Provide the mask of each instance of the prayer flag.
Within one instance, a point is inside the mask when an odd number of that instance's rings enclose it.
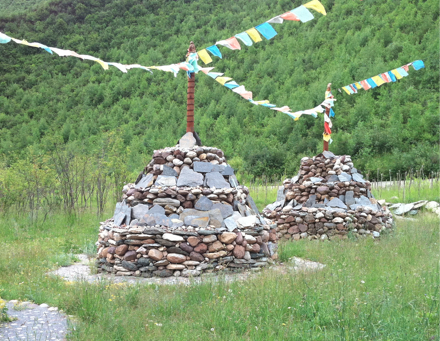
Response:
[[[328,123],[326,122],[324,122],[324,127],[325,133],[330,135],[331,134],[331,130]]]
[[[271,39],[277,35],[277,33],[275,30],[269,23],[265,22],[265,23],[259,25],[255,27],[267,40]]]
[[[335,117],[335,114],[332,108],[330,108],[329,116],[331,117]]]
[[[253,41],[252,40],[246,32],[241,32],[243,33],[236,34],[235,37],[239,39],[247,46],[251,46],[253,45]]]
[[[301,21],[300,20],[295,14],[290,11],[288,12],[287,12],[281,15],[280,17],[285,20],[297,21]]]
[[[126,73],[127,73],[127,70],[124,65],[123,65],[119,63],[108,63],[108,65],[111,65],[119,69],[121,72]]]
[[[372,88],[378,87],[377,86],[377,85],[372,78],[370,78],[366,80],[367,82],[371,87]]]
[[[0,43],[5,44],[11,41],[11,38],[5,34],[4,34],[0,32]]]
[[[232,91],[238,94],[245,93],[246,91],[245,87],[242,85],[236,88],[232,89]]]
[[[418,70],[425,67],[424,62],[421,60],[417,60],[413,62],[412,65],[415,70]]]
[[[323,133],[323,140],[327,142],[329,142],[330,138],[331,140],[331,135],[329,134]]]
[[[407,73],[409,70],[409,64],[405,65],[403,65],[402,67]]]
[[[380,86],[386,83],[377,75],[373,77],[372,76],[372,80],[378,85],[376,86]]]
[[[222,55],[220,51],[217,46],[213,45],[211,46],[206,48],[206,50],[207,50],[213,54],[213,55],[218,57],[221,58],[222,58]]]
[[[362,87],[360,83],[359,82],[355,82],[357,83],[354,83],[357,89],[362,89]]]
[[[239,86],[235,81],[231,81],[233,82],[230,82],[223,85],[230,89],[233,89]]]
[[[209,67],[205,68],[200,68],[200,69],[203,73],[208,74],[212,69],[213,71],[214,67]]]
[[[404,77],[396,70],[398,69],[395,69],[391,71],[399,81],[401,79]]]
[[[351,93],[347,88],[345,85],[344,87],[341,88],[346,92],[346,93],[350,95]]]
[[[267,104],[270,102],[267,100],[262,100],[260,101],[253,101],[253,104],[260,105]]]
[[[283,112],[288,111],[290,111],[290,108],[288,106],[284,106],[280,108],[273,107],[275,108],[272,108],[272,110],[275,110]]]
[[[228,81],[233,79],[229,77],[216,77],[215,80],[221,84],[223,85]]]
[[[208,64],[212,62],[212,59],[206,50],[207,49],[203,49],[203,50],[197,52],[202,61],[206,64]]]
[[[265,107],[272,108],[276,106],[276,105],[268,103],[265,103],[261,105]]]
[[[262,41],[261,37],[257,30],[254,28],[252,28],[246,31],[246,32],[252,39],[255,43],[260,42]]]
[[[95,62],[99,63],[103,68],[104,70],[108,70],[109,68],[108,64],[105,62],[99,59],[96,59]]]
[[[238,41],[235,37],[232,37],[225,40],[223,40],[216,42],[216,45],[221,45],[226,47],[232,50],[241,50],[241,47]]]
[[[283,18],[281,16],[277,16],[267,21],[268,23],[275,24],[282,24],[283,22]]]
[[[300,6],[296,8],[290,11],[295,14],[302,23],[304,23],[313,19],[314,19],[314,17],[312,13],[305,7],[304,6]]]
[[[399,74],[403,77],[409,76],[408,75],[408,73],[401,67],[400,67],[396,69]]]
[[[223,73],[212,72],[208,72],[207,75],[214,79],[223,75]]]
[[[239,95],[248,100],[252,100],[252,96],[253,96],[251,91],[246,91],[242,93],[238,93],[241,94]]]
[[[349,84],[349,87],[352,89],[353,93],[357,93],[357,90],[353,84]]]
[[[318,12],[324,15],[326,15],[327,14],[325,9],[323,5],[317,0],[313,0],[303,5],[305,7],[311,9],[313,9]]]
[[[348,94],[353,94],[354,92],[352,88],[348,85],[349,86],[345,86],[344,89],[348,89],[346,90],[350,93]]]
[[[384,73],[380,74],[381,78],[386,82],[391,82],[391,80],[388,74],[387,73]]]
[[[395,75],[390,71],[386,72],[388,73],[388,75],[390,78],[392,82],[396,82],[396,80],[397,80]]]
[[[368,90],[372,88],[371,87],[366,80],[364,80],[360,82],[364,90]]]
[[[330,117],[326,115],[324,115],[324,120],[327,124],[328,122],[329,128],[332,128],[332,123]]]

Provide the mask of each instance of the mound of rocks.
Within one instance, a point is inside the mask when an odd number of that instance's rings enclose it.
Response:
[[[386,207],[382,207],[372,195],[370,182],[365,180],[354,166],[349,155],[337,156],[327,151],[312,158],[305,157],[301,161],[299,173],[291,179],[286,179],[279,189],[276,202],[267,206],[263,211],[264,216],[276,222],[278,238],[298,240],[303,238],[314,239],[330,239],[335,237],[346,238],[350,231],[356,235],[371,235],[377,239],[382,231],[393,226],[392,216]]]
[[[212,272],[220,270],[234,271],[264,266],[276,256],[276,232],[261,215],[251,196],[247,187],[239,184],[232,168],[227,163],[223,153],[220,149],[196,145],[191,133],[187,133],[176,146],[155,151],[150,162],[134,183],[124,186],[121,202],[117,203],[113,218],[101,223],[98,243],[98,270],[124,276],[132,275],[145,277],[158,276],[162,277],[175,276],[197,276],[204,272]]]

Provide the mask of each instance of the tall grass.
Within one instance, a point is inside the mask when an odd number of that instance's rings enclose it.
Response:
[[[71,284],[45,274],[56,266],[61,255],[79,251],[89,247],[91,241],[95,240],[99,221],[92,212],[80,216],[54,215],[42,225],[33,225],[24,217],[1,217],[0,246],[2,253],[0,260],[0,283],[2,297],[9,299],[21,299],[54,305],[77,317],[76,329],[70,335],[71,340],[141,340],[147,337],[159,340],[191,340],[195,339],[232,340],[419,340],[438,339],[439,305],[439,270],[438,266],[439,248],[438,244],[439,220],[428,214],[416,223],[399,221],[395,232],[377,241],[370,239],[323,242],[302,241],[281,245],[280,256],[283,261],[293,256],[301,256],[327,264],[323,271],[297,274],[266,269],[256,278],[234,283],[208,283],[188,286],[120,285],[103,282],[97,284],[79,283]]]

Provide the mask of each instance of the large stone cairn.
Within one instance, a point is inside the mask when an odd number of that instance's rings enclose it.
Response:
[[[123,191],[122,202],[117,203],[113,218],[101,223],[98,243],[98,271],[112,273],[116,275],[144,277],[196,276],[221,270],[230,271],[240,271],[244,269],[257,269],[270,263],[276,256],[276,230],[271,228],[260,214],[246,187],[239,184],[232,168],[227,164],[223,153],[220,149],[189,144],[184,141],[186,134],[175,147],[155,151],[151,161],[140,175],[135,183],[124,186]]]
[[[371,193],[371,183],[365,180],[354,166],[349,155],[337,156],[330,152],[324,152],[318,156],[311,158],[306,157],[302,159],[299,174],[291,179],[286,179],[279,189],[276,202],[267,206],[263,211],[264,216],[275,221],[277,225],[277,237],[285,240],[316,239],[346,238],[350,231],[355,235],[370,235],[374,238],[380,237],[380,232],[393,227],[392,215],[386,207],[381,207]]]

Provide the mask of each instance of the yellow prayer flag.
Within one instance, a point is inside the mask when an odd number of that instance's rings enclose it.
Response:
[[[105,70],[107,70],[109,68],[108,64],[104,62],[101,60],[98,59],[96,60],[95,61],[100,64],[103,68]]]
[[[252,28],[246,31],[246,32],[251,38],[255,43],[263,41],[259,33],[255,28]]]
[[[233,79],[229,77],[217,77],[215,80],[221,84],[223,85],[228,81]]]
[[[326,15],[327,14],[325,9],[323,5],[317,0],[313,0],[303,5],[305,7],[311,9],[313,9],[318,12],[324,15]]]
[[[344,87],[342,87],[343,90],[349,95],[350,95],[350,92]]]
[[[377,76],[372,77],[372,80],[378,85],[376,86],[380,86],[385,83],[380,76],[376,75]]]
[[[327,142],[329,142],[330,138],[331,140],[331,135],[329,134],[323,133],[323,140]]]
[[[357,89],[362,89],[362,87],[360,83],[358,82],[356,82],[355,85]]]
[[[395,69],[391,71],[395,76],[398,80],[399,79],[403,78],[400,74],[396,69]]]
[[[206,50],[207,49],[203,49],[203,50],[197,52],[199,56],[205,64],[208,64],[212,62],[212,59]]]
[[[260,101],[256,101],[253,103],[260,105],[265,104],[269,104],[269,101],[267,100],[264,100]]]
[[[22,39],[21,44],[28,46],[31,46],[30,43],[25,40],[23,40]]]

